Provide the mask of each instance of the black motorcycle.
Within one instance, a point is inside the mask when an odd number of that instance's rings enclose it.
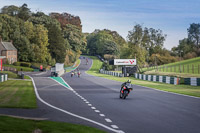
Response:
[[[120,98],[125,99],[126,99],[126,98],[129,94],[132,89],[133,91],[132,85],[131,84],[127,84],[123,86],[122,87],[120,91]]]

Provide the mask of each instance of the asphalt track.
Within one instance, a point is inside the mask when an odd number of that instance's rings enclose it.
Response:
[[[46,102],[56,107],[72,113],[94,121],[116,130],[121,130],[126,133],[200,133],[200,98],[195,98],[162,92],[156,90],[133,85],[133,90],[125,100],[119,98],[119,91],[121,83],[85,74],[85,71],[89,69],[92,64],[92,60],[89,59],[89,63],[87,66],[85,59],[81,59],[81,63],[79,67],[82,76],[79,78],[75,76],[71,78],[70,73],[62,75],[63,79],[74,89],[76,93],[62,86],[47,76],[51,75],[48,72],[40,74],[36,73],[29,73],[33,78],[36,85],[39,96]],[[38,105],[38,109],[0,109],[0,114],[8,114],[29,117],[46,118],[50,120],[67,122],[86,125],[98,128],[109,132],[113,131],[98,125],[62,112],[46,105],[38,99],[37,101]]]

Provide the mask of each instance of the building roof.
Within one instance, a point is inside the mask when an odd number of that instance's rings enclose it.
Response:
[[[0,42],[6,50],[17,50],[13,45],[11,42]]]

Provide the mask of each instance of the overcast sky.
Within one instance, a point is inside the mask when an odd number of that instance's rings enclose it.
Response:
[[[143,24],[143,27],[158,29],[162,30],[164,34],[167,34],[167,38],[165,42],[164,47],[170,50],[173,46],[177,46],[179,41],[187,36],[187,29],[191,23],[200,23],[200,0],[72,0],[10,0],[0,0],[0,8],[7,5],[13,5],[20,6],[24,3],[28,4],[28,7],[34,12],[41,11],[47,14],[51,12],[57,12],[61,13],[66,12],[76,16],[80,16],[83,27],[83,32],[92,32],[96,29],[108,29],[116,31],[122,36],[126,39],[128,31],[132,30],[135,24]]]

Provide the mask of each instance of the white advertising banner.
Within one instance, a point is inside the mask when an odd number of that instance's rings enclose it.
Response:
[[[114,65],[136,65],[136,59],[114,59]]]

